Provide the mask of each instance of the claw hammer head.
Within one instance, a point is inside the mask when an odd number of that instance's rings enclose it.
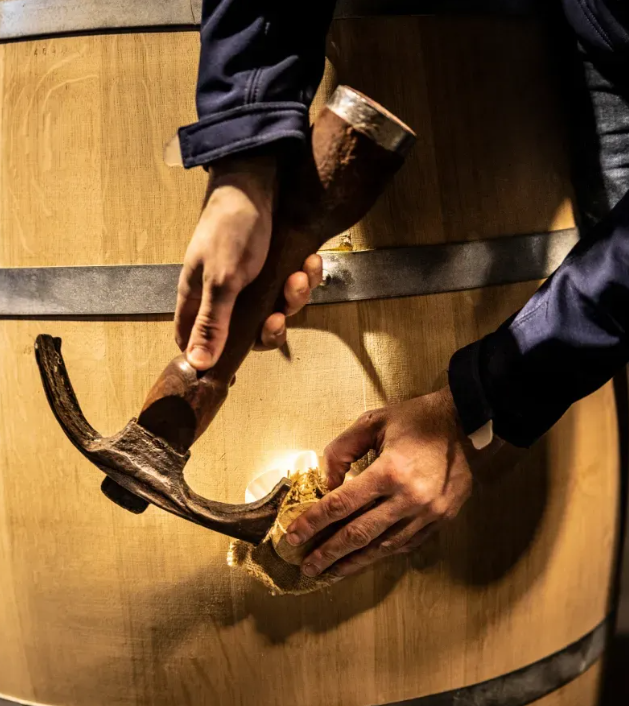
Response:
[[[149,503],[202,526],[256,544],[268,534],[291,484],[285,478],[264,498],[254,503],[236,505],[217,502],[199,496],[186,483],[183,471],[192,444],[205,431],[224,402],[234,375],[254,344],[263,322],[280,305],[284,282],[290,274],[300,269],[304,260],[330,238],[355,224],[371,207],[400,165],[415,140],[412,130],[385,109],[354,90],[340,86],[314,123],[311,134],[311,150],[281,184],[279,204],[275,215],[269,255],[260,275],[240,293],[236,303],[226,346],[214,368],[199,374],[181,355],[170,362],[149,393],[138,419],[132,419],[120,433],[104,438],[86,421],[69,379],[61,352],[61,339],[41,334],[36,341],[36,358],[49,404],[65,433],[78,450],[107,475],[101,487],[108,498],[134,513],[144,512]]]

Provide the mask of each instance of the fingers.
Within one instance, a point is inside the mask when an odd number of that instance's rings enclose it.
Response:
[[[305,575],[312,577],[316,576],[342,558],[353,552],[358,552],[368,546],[399,519],[399,510],[396,503],[391,500],[387,500],[371,510],[364,513],[340,529],[305,559],[302,565],[302,570]]]
[[[311,291],[321,283],[323,270],[322,260],[319,255],[315,254],[307,258],[303,266],[303,271],[297,272],[290,276],[285,284],[284,291],[284,296],[286,303],[284,313],[276,312],[267,319],[262,329],[259,342],[255,346],[255,350],[270,350],[282,347],[286,342],[286,325],[285,318],[299,312],[310,300]]]
[[[338,488],[341,484],[352,463],[360,459],[370,450],[377,447],[378,436],[383,424],[383,416],[381,410],[375,410],[362,414],[356,422],[327,446],[324,452],[327,466],[327,481],[330,489]]]
[[[323,279],[323,262],[321,256],[317,254],[310,255],[304,263],[303,270],[308,277],[310,290],[312,290],[319,286]]]
[[[302,309],[309,301],[311,292],[308,275],[304,271],[293,273],[288,279],[284,288],[284,296],[286,301],[285,312],[286,316],[292,316]]]
[[[360,572],[376,562],[393,555],[412,552],[438,530],[439,526],[438,522],[428,522],[424,519],[417,518],[400,522],[382,536],[360,551],[354,553],[337,563],[332,570],[333,575],[339,577],[346,577]]]
[[[295,314],[299,311],[309,302],[311,291],[321,284],[322,280],[323,266],[321,257],[317,254],[313,254],[307,258],[302,267],[302,271],[294,273],[288,278],[284,288],[284,296],[286,303],[284,312],[287,316],[291,316]]]
[[[199,371],[204,371],[212,367],[221,355],[228,335],[230,318],[238,292],[237,288],[225,286],[216,286],[211,282],[204,282],[202,297],[188,343],[187,350],[187,358],[189,363]]]
[[[179,276],[175,314],[175,336],[177,344],[181,351],[185,351],[201,301],[201,279],[202,271],[200,267],[195,268],[184,265]]]
[[[256,350],[269,350],[282,347],[286,342],[287,335],[286,328],[286,316],[280,312],[276,312],[267,319],[263,327],[260,338],[260,344],[256,345]]]
[[[437,522],[433,522],[422,529],[415,535],[402,547],[395,553],[399,554],[403,554],[412,552],[422,545],[430,537],[437,533],[441,529],[442,523]]]
[[[287,541],[294,546],[299,546],[310,539],[322,530],[331,524],[347,517],[381,497],[382,493],[376,461],[368,470],[348,483],[326,495],[317,503],[310,508],[288,527]]]

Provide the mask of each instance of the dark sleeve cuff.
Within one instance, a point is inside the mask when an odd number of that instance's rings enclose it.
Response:
[[[463,428],[468,435],[492,420],[495,434],[516,446],[529,447],[561,417],[572,403],[599,388],[629,361],[629,197],[628,193],[604,219],[582,239],[553,276],[541,287],[524,308],[487,337],[455,353],[450,363],[449,376],[451,390]],[[629,4],[624,0],[562,0],[566,14],[580,41],[590,56],[620,70],[598,84],[597,91],[617,95],[621,109],[600,115],[607,152],[613,155],[613,179],[621,182],[619,160],[624,132],[622,100],[629,64]]]
[[[554,424],[572,404],[600,387],[629,361],[629,192],[604,219],[577,244],[558,269],[541,287],[522,310],[481,341],[458,352],[452,357],[449,374],[451,390],[464,429],[469,435],[492,418],[495,434],[516,446],[530,446]]]
[[[513,336],[513,317],[492,334],[456,352],[451,359],[449,369],[449,384],[462,427],[468,436],[492,420],[495,435],[515,446],[528,448],[559,419],[573,400],[565,390],[554,389],[544,364],[544,355],[539,359],[535,353],[527,351],[527,345]]]
[[[466,435],[472,434],[493,418],[493,411],[485,394],[480,375],[480,359],[483,340],[479,340],[461,349],[454,354],[451,359],[448,372],[449,384],[458,413],[461,424]]]
[[[248,105],[206,117],[196,123],[179,128],[179,137],[184,168],[190,168],[208,164],[221,158],[280,141],[293,140],[297,145],[304,143],[309,130],[308,110],[305,105],[295,102],[278,102]]]

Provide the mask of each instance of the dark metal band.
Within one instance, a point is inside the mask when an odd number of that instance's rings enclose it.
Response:
[[[61,35],[73,33],[158,28],[193,28],[200,23],[202,0],[59,0],[2,0],[0,4],[0,39],[21,39],[37,36]],[[338,0],[335,17],[346,18],[385,15],[411,15],[451,13],[460,14],[493,13],[511,15],[531,14],[542,6],[540,0]]]
[[[599,659],[603,654],[611,622],[608,618],[583,637],[559,651],[530,665],[487,681],[458,689],[388,704],[382,706],[525,706],[553,692],[581,675]],[[0,706],[16,706],[18,702],[0,698]]]
[[[609,617],[589,633],[561,650],[532,664],[504,675],[473,685],[437,694],[391,703],[385,706],[525,706],[553,692],[581,675],[599,659],[603,654],[610,629],[611,621]]]
[[[576,228],[548,233],[514,236],[481,241],[385,249],[357,252],[322,252],[326,277],[324,284],[313,292],[312,304],[320,304],[434,294],[545,278],[557,268],[578,239]],[[115,266],[20,268],[0,268],[0,317],[61,317],[172,314],[175,307],[179,265],[123,265]]]

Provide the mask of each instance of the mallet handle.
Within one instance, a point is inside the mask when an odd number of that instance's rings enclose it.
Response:
[[[225,400],[234,375],[255,343],[264,321],[278,306],[286,279],[294,272],[300,270],[306,258],[332,237],[353,225],[369,210],[392,176],[400,167],[413,136],[410,129],[378,105],[351,89],[340,87],[327,107],[323,109],[312,129],[312,152],[280,190],[281,200],[275,217],[269,255],[259,276],[240,293],[234,309],[229,334],[224,351],[214,367],[204,373],[198,373],[182,355],[171,361],[150,391],[138,420],[143,427],[167,441],[179,451],[185,451],[204,433]]]
[[[37,360],[47,398],[64,432],[81,453],[107,475],[102,487],[107,496],[132,512],[141,513],[150,503],[207,528],[254,543],[262,541],[274,523],[290,484],[283,480],[266,497],[254,503],[233,506],[201,497],[186,483],[183,471],[189,447],[205,430],[224,402],[234,375],[253,346],[263,322],[278,305],[287,276],[300,269],[304,260],[329,238],[354,224],[367,212],[402,161],[414,137],[410,130],[385,110],[349,88],[340,87],[317,120],[312,131],[312,147],[295,174],[280,188],[281,200],[274,221],[270,252],[262,272],[238,297],[226,346],[216,366],[200,375],[180,356],[169,364],[151,390],[138,421],[131,420],[121,432],[105,439],[85,419],[71,384],[61,353],[61,340],[40,334],[35,345]]]

